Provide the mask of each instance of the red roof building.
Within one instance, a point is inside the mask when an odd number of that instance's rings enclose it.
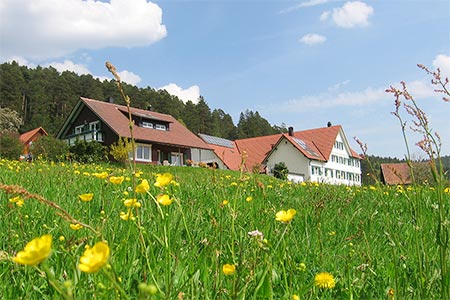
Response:
[[[20,135],[19,139],[22,143],[24,145],[24,149],[23,154],[25,155],[29,153],[29,148],[32,144],[34,142],[40,137],[42,136],[46,136],[49,134],[41,127],[39,127],[24,133]]]
[[[198,160],[204,152],[211,152],[211,148],[201,139],[190,131],[173,117],[169,115],[136,108],[130,108],[133,134],[137,146],[135,156],[137,161],[144,163],[182,165],[188,160]],[[101,142],[105,145],[110,145],[116,142],[119,138],[131,138],[128,110],[126,106],[81,97],[79,102],[75,106],[58,133],[56,137],[67,141],[70,146],[78,140]]]

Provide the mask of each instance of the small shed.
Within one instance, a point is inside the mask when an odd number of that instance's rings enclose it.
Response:
[[[24,146],[23,154],[26,155],[29,153],[29,149],[33,142],[37,140],[39,137],[44,136],[48,136],[48,133],[41,127],[39,127],[21,134],[19,138],[22,143]]]

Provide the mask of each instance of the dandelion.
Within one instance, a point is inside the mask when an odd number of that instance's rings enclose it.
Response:
[[[28,243],[22,251],[18,252],[16,256],[13,259],[13,261],[19,264],[33,266],[37,265],[43,261],[49,256],[51,252],[52,238],[50,235],[45,235],[34,239]]]
[[[236,270],[236,266],[233,264],[225,264],[222,266],[222,270],[225,275],[232,275],[234,274]]]
[[[110,253],[110,249],[108,245],[104,242],[97,242],[92,248],[88,247],[84,252],[83,256],[80,259],[80,263],[78,267],[82,272],[89,273],[93,273],[97,272],[107,263]]]
[[[88,202],[92,200],[94,195],[93,193],[85,193],[87,194],[83,194],[79,195],[79,199],[84,202]]]
[[[286,210],[288,211],[283,210],[276,213],[276,221],[278,221],[284,223],[288,223],[292,220],[296,213],[296,211],[297,210],[293,209]]]
[[[134,198],[130,198],[132,199],[128,199],[124,200],[124,205],[128,207],[137,207],[137,208],[141,207],[141,203],[136,200],[138,199]]]
[[[22,207],[24,205],[24,201],[20,196],[16,196],[16,197],[9,199],[9,202],[14,203],[19,207]]]
[[[77,223],[75,224],[70,224],[69,227],[73,230],[80,230],[83,226]]]
[[[317,274],[314,279],[314,285],[322,289],[331,289],[335,287],[335,280],[332,274],[331,274],[327,272],[323,272]]]
[[[173,175],[169,173],[165,173],[163,174],[156,174],[156,181],[154,184],[154,186],[162,188],[173,182]]]
[[[116,177],[115,176],[111,176],[109,179],[109,181],[113,184],[119,185],[120,184],[124,181],[124,176],[120,176]]]
[[[131,210],[130,209],[127,213],[123,212],[120,212],[120,218],[125,221],[131,220],[131,221],[135,220],[135,217],[133,215]]]
[[[135,191],[135,192],[140,193],[146,193],[150,188],[148,181],[145,179],[143,179],[140,184],[136,186]]]
[[[164,206],[168,206],[169,205],[174,201],[166,194],[162,195],[158,195],[157,198],[158,203]]]

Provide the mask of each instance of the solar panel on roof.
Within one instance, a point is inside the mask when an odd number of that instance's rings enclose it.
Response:
[[[222,138],[208,135],[204,134],[199,134],[199,135],[206,143],[214,145],[226,147],[230,148],[234,148],[234,145],[232,141]]]
[[[292,138],[299,146],[311,155],[318,157],[320,156],[313,150],[302,140],[294,137],[295,138]]]

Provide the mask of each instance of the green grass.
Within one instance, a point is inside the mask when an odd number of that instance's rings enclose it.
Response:
[[[110,165],[52,164],[42,162],[24,163],[0,160],[0,184],[18,185],[57,204],[77,220],[91,226],[95,231],[86,228],[76,231],[69,227],[70,222],[58,215],[56,210],[32,198],[26,199],[22,208],[8,200],[18,195],[0,191],[2,214],[0,225],[0,299],[59,299],[63,297],[77,299],[289,299],[296,294],[302,299],[393,299],[387,292],[392,288],[396,299],[439,299],[441,294],[439,251],[436,241],[437,211],[436,191],[430,186],[399,189],[395,187],[352,187],[311,184],[292,184],[264,176],[189,167],[138,166],[142,173],[135,183],[147,178],[151,186],[148,194],[135,194],[143,206],[133,210],[136,220],[123,221],[118,215],[127,211],[122,199],[133,198],[132,179],[116,186],[107,180],[94,177],[92,173],[106,171],[111,176],[131,176],[129,171]],[[17,264],[11,260],[30,240],[49,233],[53,238],[52,255],[36,268]],[[77,266],[86,246],[102,240],[107,241],[111,251],[109,262],[100,272],[91,274],[80,272]],[[330,272],[337,281],[333,289],[320,289],[314,285],[314,276],[321,272]],[[178,185],[171,184],[163,191],[154,185],[156,173],[172,173]],[[292,208],[298,212],[287,225],[275,220],[276,212]],[[158,206],[154,199],[161,192],[169,194],[175,201],[169,206]],[[236,273],[227,277],[222,271],[223,264],[236,264]],[[78,195],[92,192],[95,198],[90,202],[80,202]],[[264,240],[248,235],[255,230],[263,232]],[[445,192],[447,209],[450,196]]]

